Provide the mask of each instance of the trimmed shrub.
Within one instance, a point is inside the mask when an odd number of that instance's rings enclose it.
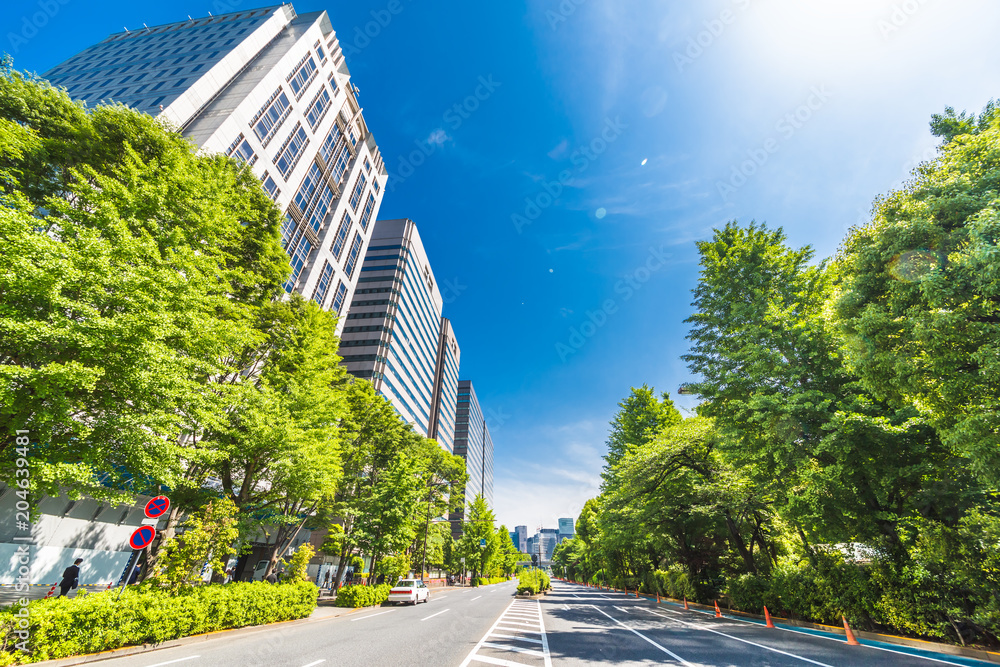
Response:
[[[518,581],[517,590],[518,594],[524,593],[535,594],[551,588],[551,584],[549,576],[543,570],[526,570],[520,574]]]
[[[337,592],[335,606],[358,608],[379,605],[387,600],[392,587],[389,583],[371,586],[359,585],[350,585],[341,587]]]
[[[0,665],[23,664],[109,650],[127,646],[161,642],[172,639],[215,631],[297,619],[309,616],[317,604],[318,590],[310,581],[277,585],[261,582],[223,584],[184,588],[175,594],[148,585],[127,587],[116,604],[117,589],[96,593],[81,592],[72,599],[63,597],[32,601],[29,605],[31,627],[30,652],[25,655],[13,646],[19,640],[11,633],[15,625],[13,608],[0,609],[0,631],[5,633]]]
[[[492,577],[488,578],[484,577],[476,577],[473,582],[472,586],[477,586],[490,585],[500,583],[502,583],[509,580],[507,577]]]

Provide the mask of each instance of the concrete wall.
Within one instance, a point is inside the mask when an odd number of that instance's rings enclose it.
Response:
[[[91,499],[71,500],[65,496],[55,498],[46,496],[38,500],[29,500],[33,509],[30,583],[40,585],[56,583],[61,580],[63,571],[77,558],[84,558],[79,579],[81,585],[104,584],[118,581],[132,551],[128,545],[128,537],[142,523],[144,506],[149,497],[139,496],[133,504],[115,506]],[[19,499],[11,488],[0,483],[0,584],[14,584],[17,577],[17,551],[19,544],[12,537],[25,534],[16,529],[15,504]]]

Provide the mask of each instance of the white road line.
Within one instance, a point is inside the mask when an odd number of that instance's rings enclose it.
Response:
[[[750,645],[790,657],[801,660],[808,663],[817,665],[821,667],[832,667],[831,665],[813,660],[805,657],[744,639],[703,626],[667,617],[650,610],[652,614],[675,621],[684,625],[723,636]]]
[[[193,655],[195,656],[190,656],[159,663],[152,665],[147,666],[149,667],[160,667],[164,665],[168,665],[193,659],[200,657],[199,655]]]
[[[422,621],[420,622],[425,621],[438,615],[445,613],[451,609],[446,609],[441,611],[424,618],[420,619]]]
[[[682,658],[641,633],[626,625],[608,614],[595,605],[590,605],[596,610],[604,615],[619,625],[633,633],[684,665],[695,667],[693,665]]]
[[[319,664],[325,662],[325,659],[320,659],[303,666],[304,667],[314,667],[314,666]]]
[[[351,619],[351,622],[354,622],[381,615],[397,611],[394,609],[389,610],[373,614],[370,614],[362,617]]]
[[[865,643],[861,645],[867,648],[889,652],[911,657],[958,667],[964,667],[962,663],[956,663],[936,658],[886,648]],[[789,628],[779,626],[776,629],[806,636],[838,642],[843,644],[845,640],[838,637],[819,635]],[[732,617],[725,617],[729,620],[749,625],[759,626],[759,624]],[[679,612],[667,609],[662,610],[679,615],[684,615]]]
[[[569,606],[565,604],[564,603],[564,608],[568,611],[570,611],[571,610]]]
[[[444,595],[440,595],[442,596],[435,596],[435,599],[438,600],[444,599],[448,596]]]
[[[503,638],[527,642],[533,643],[541,645],[543,641],[527,637],[523,637],[498,633],[494,632],[490,636],[494,637]]]
[[[624,613],[629,613],[629,610],[625,609],[622,608],[617,606],[612,606],[616,609]]]
[[[483,647],[506,651],[512,651],[540,657],[545,657],[545,653],[543,651],[515,646],[511,646],[489,642],[484,642]]]
[[[502,629],[512,631],[528,633],[541,635],[542,633],[541,631],[533,630],[528,630],[521,628],[505,626],[498,626],[498,629]]]
[[[532,627],[537,627],[540,625],[536,622],[531,622],[515,620],[506,620],[505,618],[504,623],[512,625],[522,625]]]
[[[478,655],[471,658],[473,660],[489,664],[498,665],[502,667],[526,667],[524,663],[519,663],[511,661],[500,659],[484,656],[478,656]]]
[[[482,597],[482,595],[476,597],[471,599],[470,601],[473,601],[478,599]]]
[[[479,641],[459,667],[467,667],[472,660],[476,658],[476,654],[488,637],[496,628],[502,620],[503,614],[501,614],[494,623],[486,634]],[[506,664],[492,661],[494,660],[479,660],[485,662],[489,662],[492,664]],[[515,602],[511,602],[505,612],[509,610],[514,606]]]

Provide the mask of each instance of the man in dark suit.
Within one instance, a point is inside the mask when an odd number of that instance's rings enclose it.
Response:
[[[60,592],[58,596],[68,596],[69,590],[78,588],[78,582],[80,569],[83,559],[78,557],[75,562],[64,571],[63,578],[60,584]]]

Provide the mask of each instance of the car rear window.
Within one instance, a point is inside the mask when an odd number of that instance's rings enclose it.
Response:
[[[397,588],[402,587],[415,587],[415,582],[411,580],[400,580],[396,585]]]

